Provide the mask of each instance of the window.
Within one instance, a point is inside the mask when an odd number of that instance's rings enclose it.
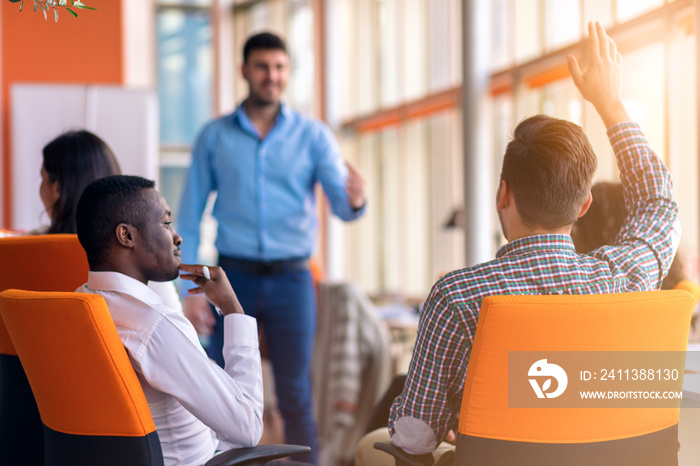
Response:
[[[332,37],[341,65],[330,72],[343,91],[342,95],[328,95],[329,99],[337,99],[345,129],[341,136],[343,154],[360,169],[367,182],[370,207],[362,221],[347,226],[348,234],[344,235],[344,275],[360,284],[372,294],[397,294],[422,300],[436,279],[443,273],[464,265],[464,236],[460,228],[446,228],[450,215],[462,204],[461,117],[455,90],[461,82],[461,2],[457,0],[341,0],[334,11]]]
[[[157,56],[157,82],[160,110],[160,135],[161,151],[160,190],[173,212],[173,217],[177,218],[180,198],[190,160],[191,148],[201,127],[214,115],[214,75],[211,0],[158,0],[156,14]],[[200,255],[208,263],[215,261],[216,253],[213,244],[217,223],[206,214],[202,223],[202,236]]]
[[[295,110],[310,116],[315,116],[317,96],[315,78],[316,60],[314,42],[314,12],[310,0],[263,0],[234,7],[234,60],[236,69],[243,63],[242,49],[246,39],[253,34],[264,31],[269,31],[279,35],[285,39],[291,62],[291,72],[284,98]],[[237,73],[234,80],[235,99],[238,103],[248,94],[247,84]]]
[[[208,9],[184,9],[171,7],[158,9],[157,18],[158,58],[158,88],[161,122],[161,142],[165,144],[191,144],[200,128],[212,115],[213,66],[212,61],[211,24]]]
[[[614,37],[624,56],[623,99],[632,118],[641,124],[653,148],[666,163],[672,175],[683,233],[680,251],[689,257],[686,271],[692,279],[698,280],[698,251],[700,247],[697,143],[695,39],[693,35],[693,2],[660,0],[498,0],[493,3],[493,16],[504,22],[515,21],[515,44],[508,45],[507,31],[495,30],[493,68],[498,74],[499,82],[509,83],[493,100],[494,118],[494,163],[501,158],[503,149],[502,139],[523,117],[542,112],[579,123],[589,137],[599,160],[595,181],[617,180],[619,176],[604,126],[592,106],[580,97],[563,66],[565,54],[583,37],[587,36],[587,21],[599,20]],[[536,37],[533,25],[543,25],[544,38]],[[586,52],[577,47],[574,52],[581,58]],[[515,65],[508,62],[509,56],[515,56]],[[513,112],[504,111],[509,106]]]

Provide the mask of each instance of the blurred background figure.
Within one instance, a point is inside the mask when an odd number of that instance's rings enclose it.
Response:
[[[612,245],[628,213],[625,206],[622,185],[618,182],[598,182],[592,186],[591,191],[593,201],[587,213],[574,224],[571,235],[577,252],[583,254],[605,245]]]
[[[76,211],[77,203],[85,187],[93,181],[100,178],[121,173],[121,168],[112,151],[102,139],[87,130],[77,130],[63,133],[47,144],[43,149],[43,161],[41,173],[40,197],[50,221],[49,225],[30,232],[34,234],[41,233],[71,233],[76,234]]]
[[[63,133],[47,144],[42,150],[43,160],[39,193],[47,215],[51,223],[32,230],[26,234],[75,234],[77,203],[85,187],[95,180],[107,176],[121,174],[120,165],[112,150],[101,138],[87,130],[82,129]],[[182,305],[173,282],[149,282],[149,286],[160,295],[168,306],[182,312]]]
[[[218,221],[216,245],[219,254],[218,263],[225,271],[246,313],[256,318],[264,331],[273,369],[279,408],[284,420],[286,442],[310,446],[313,452],[298,459],[316,464],[318,460],[317,430],[312,407],[311,360],[316,324],[316,299],[308,261],[315,249],[318,229],[315,187],[321,185],[334,215],[347,222],[363,216],[365,210],[364,181],[357,171],[343,161],[335,138],[327,126],[296,111],[281,100],[290,74],[290,64],[285,42],[275,34],[264,32],[249,37],[244,46],[241,73],[248,86],[248,94],[234,112],[209,122],[196,140],[181,199],[177,228],[183,238],[182,253],[184,263],[196,263],[200,240],[200,225],[210,193],[218,193],[212,214]],[[223,318],[214,315],[208,302],[200,296],[186,296],[186,286],[182,291],[185,313],[201,335],[210,336],[207,354],[223,367]]]
[[[573,226],[571,234],[577,252],[583,254],[604,246],[613,244],[628,213],[624,200],[622,184],[618,182],[598,182],[592,186],[591,191],[593,200],[587,213],[579,219]],[[661,289],[667,290],[676,289],[684,289],[690,292],[697,303],[700,299],[700,286],[689,279],[685,269],[685,262],[683,253],[680,249],[675,256],[668,272],[662,283]],[[691,340],[697,335],[696,322],[698,313],[696,309],[691,328]]]

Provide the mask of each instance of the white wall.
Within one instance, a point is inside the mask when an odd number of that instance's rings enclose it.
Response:
[[[11,87],[11,123],[12,145],[11,150],[13,187],[12,192],[12,216],[9,228],[31,229],[48,223],[38,192],[39,188],[43,146],[58,135],[68,130],[84,128],[97,134],[112,148],[125,174],[139,175],[158,181],[158,112],[157,97],[153,91],[128,89],[112,86],[16,84]]]

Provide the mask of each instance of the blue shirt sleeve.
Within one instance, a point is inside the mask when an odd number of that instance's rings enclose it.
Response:
[[[319,124],[318,138],[314,148],[314,155],[316,159],[316,180],[320,182],[328,199],[333,213],[344,221],[350,221],[362,216],[366,209],[366,201],[360,209],[356,210],[352,207],[345,189],[348,170],[340,154],[338,145],[329,128],[324,124]]]
[[[212,171],[210,154],[215,143],[215,121],[204,129],[198,138],[193,149],[191,165],[188,170],[179,208],[177,220],[177,231],[182,238],[182,263],[198,263],[198,251],[200,240],[200,223],[210,192],[216,189]],[[187,289],[194,287],[190,282],[185,282],[181,288],[181,295],[186,296]]]

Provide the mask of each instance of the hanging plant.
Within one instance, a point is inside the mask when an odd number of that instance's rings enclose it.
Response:
[[[72,9],[79,9],[96,10],[96,8],[86,6],[79,0],[26,0],[33,2],[33,9],[35,13],[39,9],[41,9],[45,19],[48,19],[48,10],[52,8],[55,21],[58,21],[58,8],[63,8],[73,16],[77,18],[78,14]],[[21,12],[23,8],[24,0],[8,0],[12,3],[19,3],[20,11]]]

